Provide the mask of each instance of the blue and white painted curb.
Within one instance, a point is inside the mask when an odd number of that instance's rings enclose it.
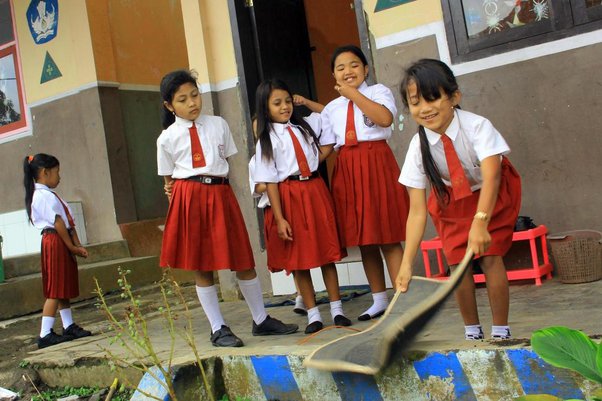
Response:
[[[534,394],[551,394],[563,399],[587,399],[599,386],[570,371],[550,366],[529,349],[472,349],[459,351],[433,352],[413,360],[403,359],[396,362],[377,376],[367,376],[358,374],[325,372],[302,367],[304,355],[228,356],[221,357],[223,382],[227,393],[232,400],[238,397],[255,401],[277,400],[281,401],[312,400],[329,401],[445,401],[457,400],[468,401],[509,401],[521,395]],[[146,400],[148,398],[135,398],[136,401]],[[161,392],[158,398],[165,396]]]

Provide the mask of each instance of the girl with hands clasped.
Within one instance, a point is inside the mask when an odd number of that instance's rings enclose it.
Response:
[[[400,242],[405,239],[405,225],[409,202],[406,189],[398,184],[399,168],[392,152],[386,141],[392,136],[391,125],[397,110],[391,89],[379,84],[367,86],[368,67],[366,58],[359,48],[350,45],[336,49],[331,60],[331,66],[336,83],[335,88],[341,96],[327,104],[321,114],[323,135],[335,136],[335,148],[338,152],[333,172],[331,188],[334,200],[338,230],[342,247],[359,246],[366,275],[372,292],[373,300],[371,307],[359,316],[359,320],[368,320],[382,315],[388,306],[381,250],[385,258],[390,279],[394,281],[403,256],[403,249]]]
[[[74,323],[70,306],[70,300],[79,296],[78,268],[75,256],[86,258],[89,254],[81,244],[76,231],[70,207],[53,191],[60,183],[59,162],[54,156],[40,153],[33,156],[27,156],[23,161],[26,210],[31,223],[37,228],[42,230],[41,263],[43,290],[46,300],[43,307],[41,330],[37,342],[38,348],[43,348],[74,339],[90,336],[91,332],[82,328]],[[56,334],[53,330],[57,308],[59,311],[63,326],[63,335]]]
[[[252,178],[255,183],[265,183],[270,206],[264,209],[264,228],[268,260],[268,268],[272,271],[284,270],[293,273],[308,313],[308,325],[305,330],[306,334],[317,332],[324,326],[317,305],[309,269],[321,266],[324,279],[331,303],[331,314],[336,325],[347,326],[352,323],[344,316],[340,298],[336,268],[333,263],[342,259],[342,252],[337,234],[331,197],[325,184],[317,172],[318,164],[331,152],[334,138],[322,136],[319,143],[313,128],[304,120],[294,113],[293,96],[287,86],[280,80],[268,80],[260,84],[256,93],[258,143],[256,147],[255,166]]]
[[[412,263],[419,248],[425,228],[427,212],[430,214],[442,243],[448,265],[455,267],[462,259],[468,246],[480,259],[480,265],[485,275],[493,320],[492,339],[506,339],[512,337],[508,324],[509,302],[508,282],[502,257],[506,254],[512,243],[513,228],[519,212],[521,197],[521,185],[519,175],[505,156],[511,151],[503,138],[488,119],[460,109],[461,94],[454,75],[447,65],[438,60],[424,59],[411,65],[406,71],[401,86],[401,94],[404,104],[419,126],[419,132],[411,140],[399,181],[407,187],[410,195],[410,210],[407,223],[406,250],[395,285],[401,292],[406,291],[412,274]],[[473,277],[469,269],[455,293],[465,325],[465,339],[479,340],[484,338],[478,315]],[[431,186],[430,196],[426,198],[426,187]]]
[[[232,135],[225,120],[220,117],[201,114],[202,102],[195,76],[190,71],[180,70],[167,74],[161,81],[160,88],[163,104],[162,122],[164,129],[157,141],[158,174],[164,177],[165,191],[170,202],[164,230],[160,262],[161,266],[194,271],[197,295],[211,326],[210,340],[214,346],[225,346],[238,347],[243,345],[242,340],[236,336],[226,324],[221,314],[213,272],[224,268],[235,271],[240,289],[252,314],[252,335],[257,336],[295,333],[299,326],[284,323],[267,315],[264,305],[261,287],[255,271],[252,251],[243,217],[228,178],[229,169],[228,158],[237,152]]]

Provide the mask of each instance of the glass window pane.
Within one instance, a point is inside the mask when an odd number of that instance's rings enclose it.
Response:
[[[5,44],[14,40],[12,19],[11,15],[10,6],[9,0],[0,0],[0,45]]]
[[[19,102],[19,98],[17,80],[13,53],[0,58],[0,127],[21,120],[21,106]]]
[[[550,15],[549,6],[550,8],[549,0],[462,0],[464,17],[469,38],[480,38],[489,36],[502,31],[536,23],[540,21],[549,19]]]

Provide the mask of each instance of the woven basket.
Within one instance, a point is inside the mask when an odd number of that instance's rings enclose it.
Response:
[[[591,230],[576,230],[555,234],[548,236],[559,280],[564,283],[582,283],[594,281],[602,279],[602,233]]]

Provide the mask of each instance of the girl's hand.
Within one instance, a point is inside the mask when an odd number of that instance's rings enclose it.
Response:
[[[337,81],[337,82],[334,88],[340,95],[348,99],[350,99],[358,92],[357,88],[355,88],[351,86],[346,84],[347,83]]]
[[[172,180],[170,181],[165,183],[164,186],[164,192],[166,196],[167,196],[169,201],[171,201],[172,192],[174,180]]]
[[[74,255],[86,258],[88,257],[88,253],[86,249],[84,247],[80,246],[75,246],[71,251]]]
[[[283,240],[288,241],[292,241],[293,239],[292,234],[292,229],[289,223],[284,219],[281,220],[277,222],[278,232],[278,236]]]
[[[409,286],[412,276],[412,266],[408,266],[402,263],[396,278],[394,285],[396,289],[402,292],[406,292]]]
[[[491,243],[491,236],[487,230],[487,222],[475,219],[472,224],[468,237],[468,247],[473,250],[474,253],[480,255],[486,252],[489,247]]]
[[[307,99],[300,95],[296,94],[294,94],[293,97],[293,104],[296,106],[305,106],[307,103]]]

